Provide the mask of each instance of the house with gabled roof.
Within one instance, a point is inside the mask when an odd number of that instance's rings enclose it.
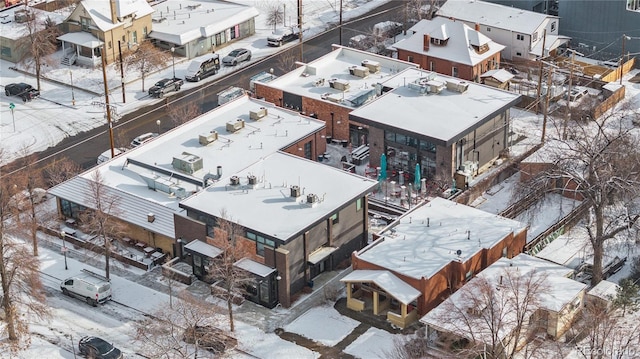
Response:
[[[451,345],[451,337],[460,339],[456,343],[472,342],[476,345],[498,345],[507,352],[514,348],[519,351],[530,339],[538,337],[558,339],[568,330],[584,304],[587,285],[572,279],[574,273],[572,269],[522,253],[512,258],[500,258],[481,272],[441,304],[419,319],[426,327],[429,345],[436,347]],[[513,333],[517,330],[521,333],[516,337]],[[444,337],[450,342],[442,342]]]
[[[58,37],[62,44],[64,57],[63,64],[70,65],[76,63],[87,66],[95,66],[101,63],[103,54],[107,63],[111,63],[117,59],[121,50],[125,54],[145,39],[151,30],[151,16],[154,11],[146,0],[112,0],[106,1],[82,0],[64,22],[67,29],[65,34]]]
[[[477,27],[473,28],[460,21],[455,21],[442,17],[437,17],[431,20],[423,19],[408,30],[410,37],[401,40],[394,44],[399,59],[419,64],[421,68],[469,81],[480,82],[480,76],[487,71],[498,68],[500,63],[500,53],[505,47],[479,32]]]
[[[153,6],[155,11],[152,16],[152,27],[149,37],[158,47],[169,50],[173,47],[176,55],[192,58],[204,55],[239,40],[255,34],[255,17],[259,16],[259,11],[254,7],[235,2],[211,0],[205,1],[177,0],[166,0]]]
[[[397,326],[404,328],[413,323],[439,304],[448,296],[484,269],[502,257],[511,258],[522,252],[526,238],[527,228],[525,224],[438,197],[406,213],[374,236],[374,242],[352,255],[352,272],[341,279],[346,286],[348,308],[377,315],[386,315],[387,320]]]
[[[376,181],[316,162],[317,156],[326,150],[323,122],[248,96],[243,96],[204,114],[49,190],[56,197],[60,216],[81,222],[81,212],[96,208],[89,191],[96,172],[100,174],[104,195],[117,199],[112,217],[124,227],[127,238],[173,257],[180,257],[192,264],[194,275],[201,279],[208,279],[207,264],[223,252],[214,242],[217,224],[221,218],[241,227],[238,241],[247,251],[246,260],[236,265],[253,273],[256,280],[254,300],[266,306],[290,305],[292,297],[321,273],[333,270],[349,259],[352,252],[363,247],[368,236],[367,195],[377,187]]]
[[[559,17],[515,8],[478,0],[447,0],[437,12],[437,16],[452,19],[463,22],[473,28],[477,28],[479,32],[506,47],[502,52],[501,57],[508,60],[531,60],[552,55],[571,39],[559,34]]]

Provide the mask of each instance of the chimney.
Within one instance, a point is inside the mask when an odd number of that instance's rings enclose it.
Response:
[[[425,52],[429,50],[430,39],[430,35],[426,34],[424,34],[423,37],[423,51],[425,51]]]
[[[155,220],[155,215],[153,213],[149,213],[148,212],[147,219],[149,223],[153,223]]]
[[[480,30],[480,25],[479,23],[475,23],[475,31],[479,32]]]
[[[118,22],[117,17],[117,13],[116,8],[117,10],[116,0],[110,0],[110,4],[111,20],[113,24],[117,24]]]

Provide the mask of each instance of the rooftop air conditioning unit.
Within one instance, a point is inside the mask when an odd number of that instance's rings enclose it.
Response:
[[[226,126],[226,130],[229,132],[233,133],[243,128],[244,128],[245,123],[243,119],[236,119],[235,121],[231,121],[227,122]]]
[[[345,91],[349,90],[349,82],[345,80],[337,79],[330,79],[329,82],[330,87],[341,91]]]
[[[192,174],[197,171],[203,168],[203,161],[202,157],[186,152],[182,152],[180,156],[173,157],[172,164],[173,168],[189,174]]]
[[[214,130],[209,133],[201,134],[199,136],[199,143],[203,146],[205,146],[217,140],[218,139],[218,135],[217,131]]]
[[[315,80],[315,82],[313,84],[314,87],[319,87],[324,86],[325,82],[325,79],[323,78],[322,78]]]
[[[251,110],[249,114],[251,119],[256,121],[261,119],[267,115],[267,109],[263,107],[261,107],[257,110]]]
[[[307,195],[307,203],[308,203],[312,204],[316,202],[316,198],[317,199],[315,194],[314,194],[311,193]]]
[[[257,183],[257,177],[253,175],[248,175],[247,177],[249,186],[250,185],[256,185]]]
[[[463,81],[446,81],[446,86],[449,91],[455,91],[453,92],[463,93],[467,90],[469,85],[467,82]]]
[[[240,183],[240,179],[239,177],[235,175],[230,177],[230,185],[235,186],[239,185]]]
[[[365,78],[369,76],[369,70],[367,67],[359,66],[355,66],[355,65],[349,67],[349,73],[354,76],[360,77],[361,78]]]
[[[291,197],[295,198],[300,197],[300,187],[296,185],[292,186],[291,186],[290,190],[291,196]]]
[[[381,66],[378,62],[366,59],[361,62],[361,65],[367,68],[368,68],[369,72],[374,74],[380,72],[381,68]]]

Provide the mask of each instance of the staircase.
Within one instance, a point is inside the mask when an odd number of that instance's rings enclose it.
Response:
[[[77,60],[77,56],[76,52],[72,49],[68,49],[64,55],[64,56],[61,62],[62,65],[69,66],[73,65],[76,61]]]

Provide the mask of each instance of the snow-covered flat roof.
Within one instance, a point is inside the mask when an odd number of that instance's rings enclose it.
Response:
[[[527,34],[531,34],[548,18],[558,18],[558,17],[512,7],[476,0],[447,0],[440,8],[437,12],[437,16],[450,17],[464,21],[476,23],[491,27],[499,28]]]
[[[244,227],[285,242],[298,236],[315,223],[325,220],[351,201],[363,196],[376,188],[377,181],[292,155],[281,152],[266,155],[248,166],[233,173],[239,179],[239,184],[232,185],[229,177],[221,180],[183,201],[181,207],[217,216],[224,212],[227,219]],[[300,197],[291,197],[292,186],[298,186]],[[250,184],[248,179],[255,175],[255,184]],[[310,195],[313,203],[307,202]]]
[[[218,33],[223,32],[236,25],[259,15],[259,11],[253,7],[231,2],[210,0],[204,1],[176,0],[167,0],[153,6],[155,11],[152,16],[153,25],[149,37],[170,43],[183,45],[200,38],[209,38]]]
[[[610,300],[616,297],[618,293],[618,288],[619,288],[618,284],[606,280],[602,280],[595,286],[588,291],[588,294],[595,297],[606,300]]]
[[[573,271],[559,265],[525,254],[520,254],[512,259],[502,258],[481,272],[461,289],[457,291],[435,308],[420,319],[422,323],[469,338],[469,327],[473,328],[475,340],[483,341],[489,344],[492,333],[488,330],[483,316],[466,315],[464,319],[461,314],[453,314],[452,306],[465,313],[469,309],[482,309],[468,307],[479,303],[468,303],[468,296],[475,294],[469,289],[483,280],[490,285],[501,286],[500,280],[511,278],[516,281],[523,276],[533,274],[533,279],[523,279],[522,282],[536,283],[540,280],[544,281],[544,293],[538,292],[534,293],[540,300],[539,304],[531,304],[528,309],[531,316],[537,307],[554,312],[558,312],[577,298],[580,293],[586,289],[587,285],[566,277]],[[516,312],[511,297],[516,289],[523,292],[530,288],[524,286],[515,288],[511,285],[504,284],[506,289],[493,292],[498,296],[504,296],[504,299],[497,299],[494,303],[508,303],[499,309],[503,314],[500,319],[502,324],[498,334],[500,339],[504,338],[515,329]],[[524,299],[520,298],[517,303],[522,303]],[[481,303],[488,305],[492,303]]]
[[[265,277],[277,270],[275,268],[271,268],[265,265],[247,258],[243,258],[234,263],[234,266],[245,270],[249,272],[260,276],[264,278]]]
[[[433,198],[431,201],[403,215],[386,230],[380,233],[382,237],[373,244],[360,251],[357,256],[363,260],[376,265],[416,279],[429,278],[452,261],[466,261],[478,252],[486,248],[490,248],[512,233],[516,234],[526,229],[525,225],[519,222],[441,198]]]
[[[80,188],[93,178],[94,171],[98,171],[105,187],[109,187],[118,192],[121,199],[120,211],[127,220],[140,217],[140,226],[156,231],[157,223],[168,223],[172,225],[160,232],[173,237],[173,214],[185,212],[178,205],[181,200],[203,188],[205,176],[217,175],[220,169],[222,179],[227,181],[229,177],[265,157],[321,130],[325,126],[324,122],[303,116],[296,112],[279,108],[267,102],[243,96],[198,117],[157,137],[153,140],[135,148],[80,175],[51,189],[50,193],[92,208],[91,200],[87,196],[74,192],[74,188]],[[129,209],[131,202],[147,206],[151,203],[156,207],[153,211],[157,219],[152,223],[146,220],[147,211],[136,207]],[[174,163],[190,163],[202,162],[202,168],[190,173],[175,168]],[[245,124],[235,132],[228,132],[227,127],[236,128],[241,122]],[[258,120],[250,119],[252,114],[266,114]],[[201,137],[211,143],[201,144]],[[135,209],[137,215],[129,212]]]
[[[422,20],[407,31],[415,34],[398,42],[393,45],[396,49],[410,51],[416,53],[423,53],[431,57],[449,60],[456,63],[474,66],[488,58],[493,56],[503,50],[506,47],[497,43],[462,22],[457,22],[441,17],[437,17],[432,20]],[[441,40],[448,40],[445,46],[441,46],[430,44],[428,51],[424,51],[423,35],[429,35],[433,38]],[[480,54],[475,51],[472,45],[477,46],[484,45],[488,45],[488,50]]]
[[[101,31],[107,31],[125,24],[121,22],[113,23],[111,17],[110,1],[98,0],[84,0],[80,2],[90,17]],[[115,10],[118,18],[123,18],[130,15],[139,18],[146,16],[153,13],[153,9],[146,0],[119,0],[115,2]]]
[[[352,111],[349,116],[358,122],[370,123],[430,137],[437,143],[449,145],[465,135],[471,130],[481,125],[520,101],[520,95],[501,90],[496,88],[466,81],[456,78],[418,69],[410,68],[384,80],[383,85],[393,89],[374,101]],[[432,85],[446,87],[439,93],[421,92],[414,84],[423,83],[427,86]],[[448,89],[448,84],[466,86],[466,91],[460,92]]]
[[[355,108],[375,96],[375,84],[386,80],[398,72],[407,68],[414,68],[419,65],[383,56],[333,44],[334,50],[314,61],[303,65],[292,71],[269,82],[267,86],[304,97],[336,103],[346,107]],[[370,71],[368,76],[362,77],[351,74],[349,68],[355,66],[361,69],[364,62],[380,65],[378,73]],[[348,84],[348,90],[344,91],[330,87],[330,80],[335,80]]]
[[[402,303],[408,305],[422,294],[419,291],[412,287],[390,272],[385,270],[354,270],[339,281],[347,283],[350,282],[370,282],[374,283]]]
[[[481,75],[481,78],[490,77],[492,77],[498,81],[502,82],[506,82],[510,80],[515,76],[508,71],[504,69],[494,69],[486,72]]]
[[[14,6],[0,11],[0,32],[4,38],[15,40],[19,39],[28,35],[27,23],[19,23],[15,21],[15,13],[26,10],[35,17],[35,22],[40,27],[49,18],[53,23],[58,24],[62,23],[66,18],[70,11],[66,9],[54,12],[49,12],[32,7],[18,6]]]

